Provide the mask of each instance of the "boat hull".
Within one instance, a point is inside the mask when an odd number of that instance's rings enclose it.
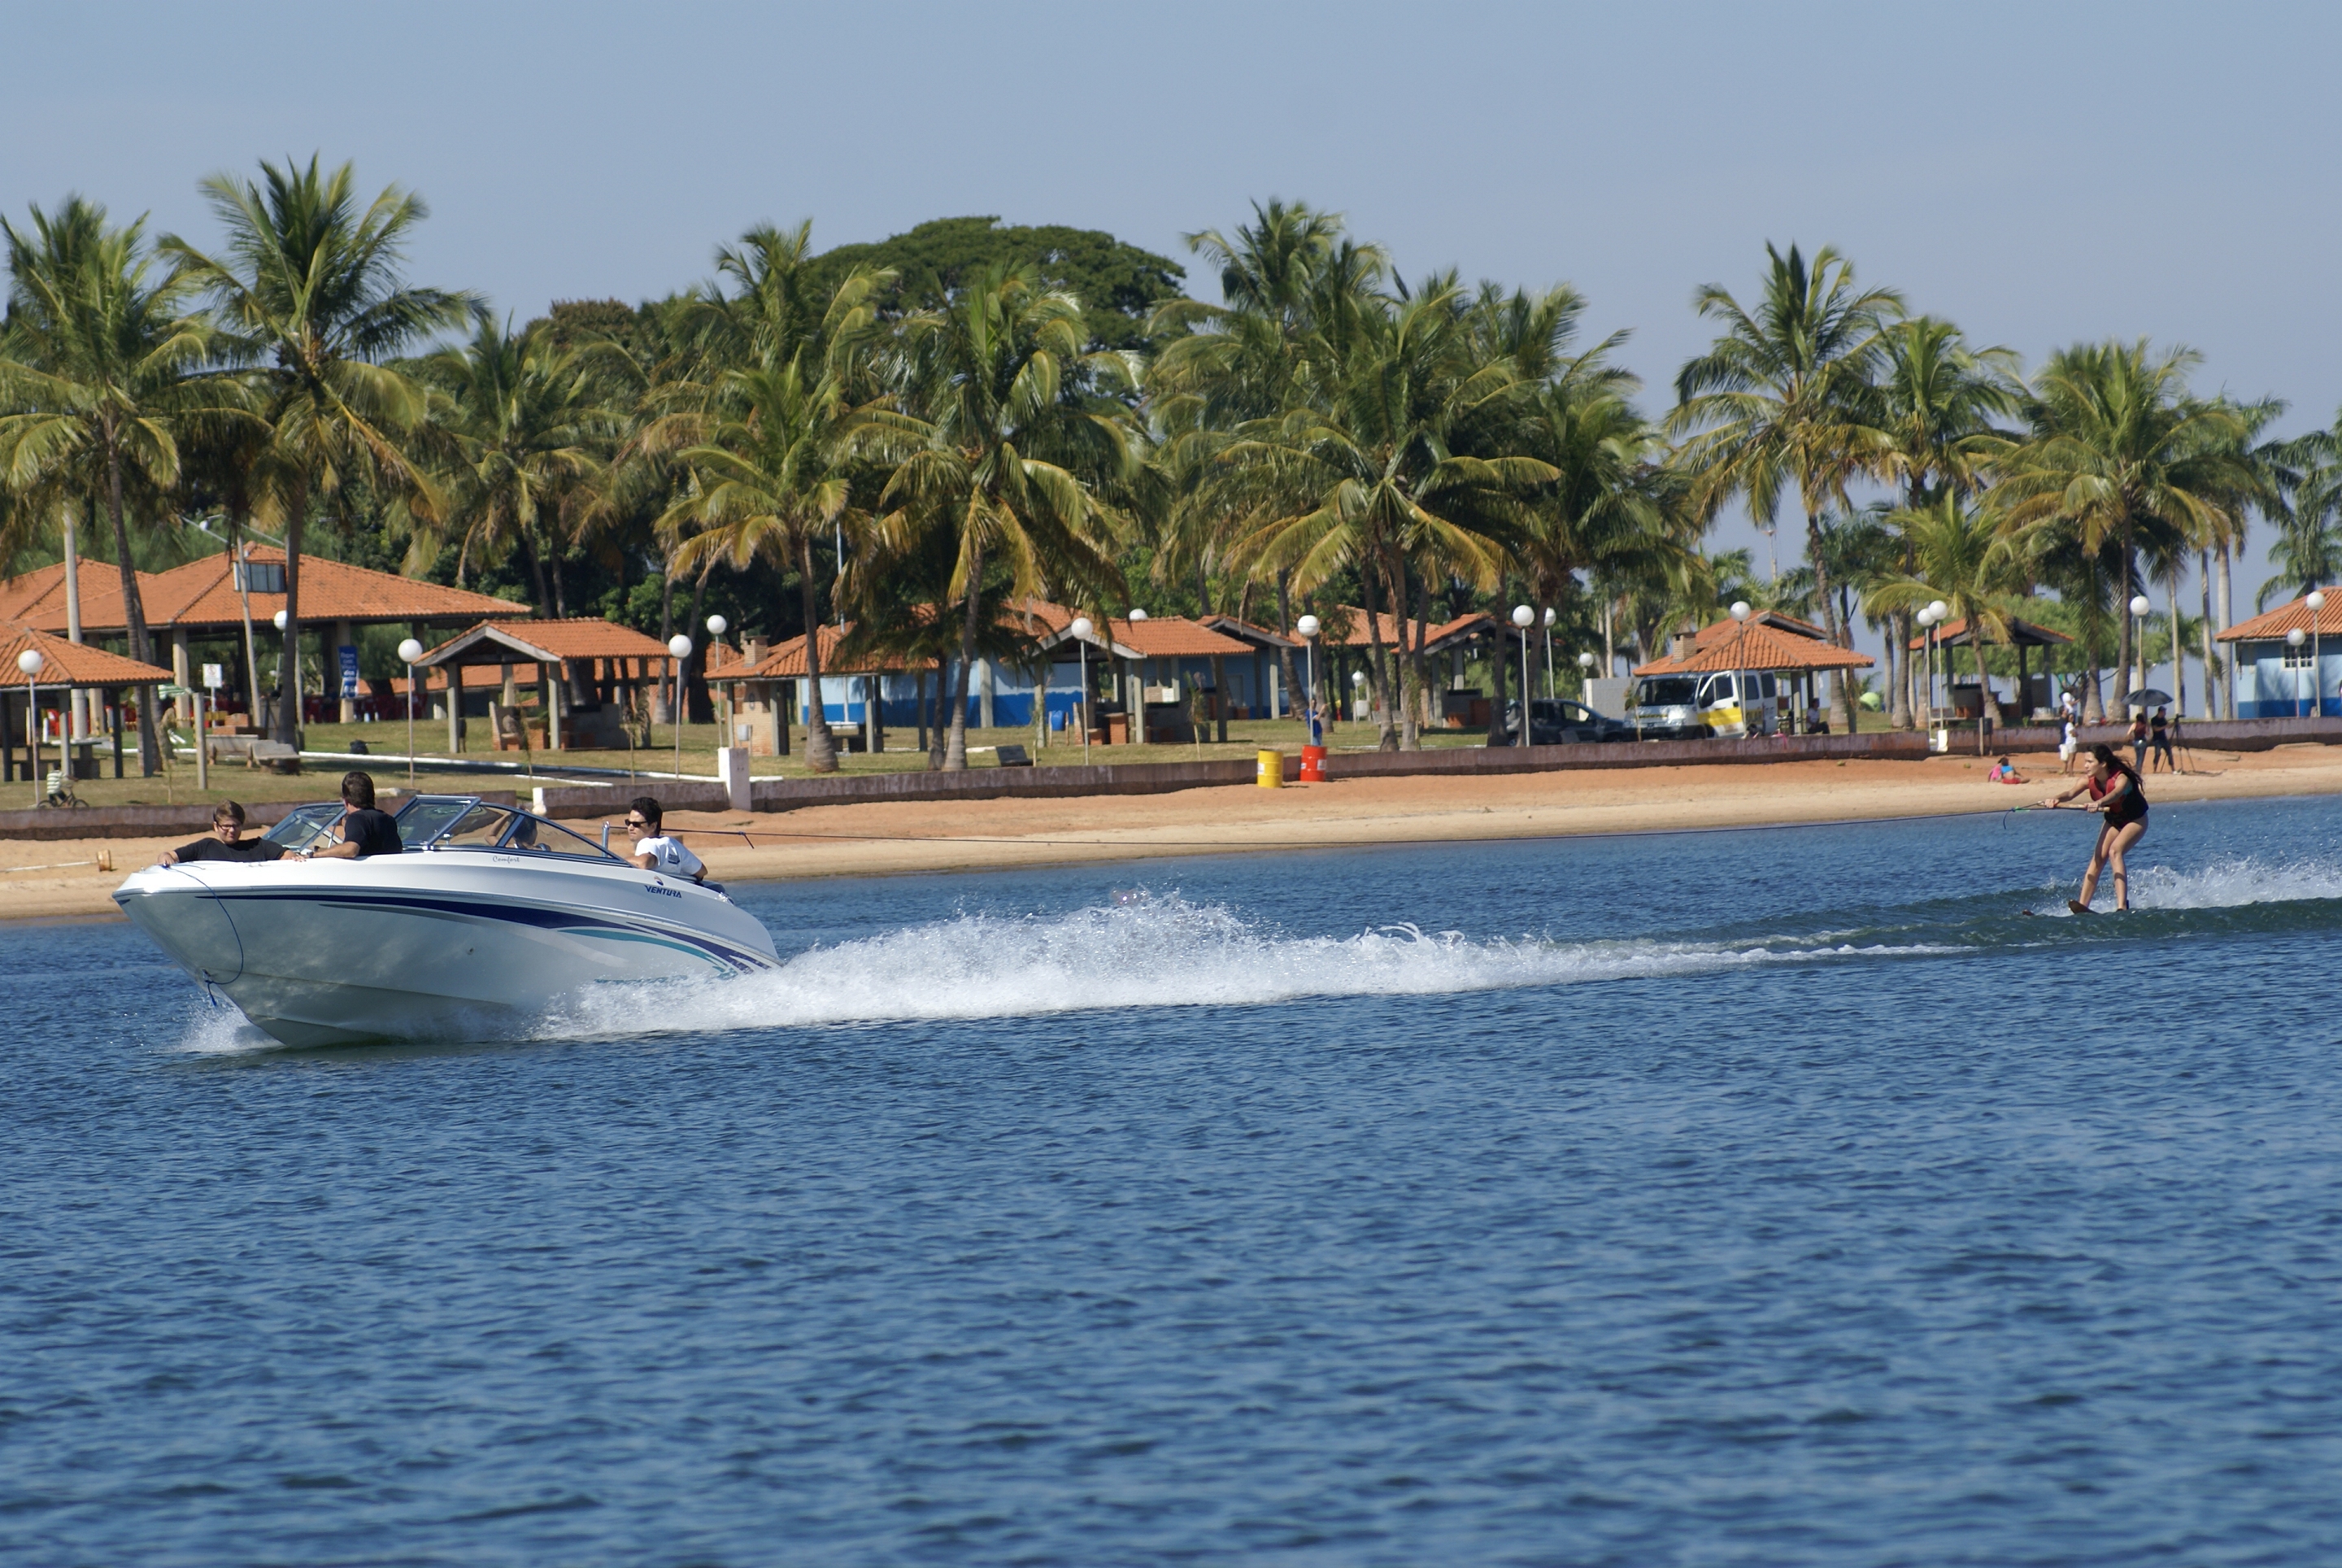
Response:
[[[209,862],[139,871],[114,895],[123,911],[197,980],[235,1003],[260,1030],[295,1046],[505,1037],[550,1008],[598,984],[718,979],[774,967],[777,960],[763,926],[719,893],[634,868],[526,854],[450,850],[350,860],[281,861],[252,866]]]

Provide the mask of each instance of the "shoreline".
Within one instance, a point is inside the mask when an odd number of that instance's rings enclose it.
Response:
[[[1266,790],[1251,784],[1204,787],[1163,795],[867,802],[765,813],[676,811],[668,819],[724,883],[975,872],[1207,856],[1811,827],[1994,814],[2038,800],[2059,786],[2056,769],[2028,771],[2025,787],[1989,784],[1976,759],[1934,757],[1922,760],[1795,761],[1755,769],[1706,763],[1607,772],[1366,778]],[[109,897],[125,876],[185,839],[0,840],[0,925],[121,920]],[[2197,773],[2147,775],[2149,803],[2342,795],[2342,749],[2312,744],[2207,759],[2215,766]],[[115,870],[58,863],[95,860],[99,849],[111,852]]]

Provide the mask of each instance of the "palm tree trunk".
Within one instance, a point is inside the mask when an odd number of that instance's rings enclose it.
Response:
[[[936,659],[934,675],[935,706],[925,743],[927,749],[929,771],[940,771],[943,766],[946,753],[942,707],[949,669],[947,658],[939,653]],[[1046,705],[1046,675],[1040,694]]]
[[[2200,620],[2201,657],[2206,717],[2209,719],[2223,718],[2214,673],[2217,662],[2212,612],[2212,583],[2209,550],[2199,548],[2198,567],[2201,612]]]
[[[1486,744],[1489,747],[1510,744],[1504,727],[1506,701],[1506,685],[1510,660],[1504,624],[1499,617],[1498,626],[1491,632],[1491,689],[1489,726]],[[1501,609],[1503,596],[1500,590],[1498,606]]]
[[[1394,653],[1394,682],[1398,693],[1399,749],[1411,751],[1420,749],[1421,743],[1417,718],[1418,671],[1408,658],[1410,638],[1408,630],[1412,597],[1409,593],[1405,558],[1393,545],[1387,551],[1395,628],[1398,645]]]
[[[662,580],[659,640],[664,646],[673,636],[673,591],[675,578],[675,561],[670,551]],[[675,717],[676,704],[672,683],[663,677],[655,686],[654,694],[668,710],[667,716],[671,720]]]
[[[152,664],[151,645],[127,533],[123,501],[120,452],[109,435],[107,441],[109,511],[125,615],[131,658],[143,663]],[[152,777],[160,770],[161,761],[154,709],[156,703],[152,688],[145,689],[138,705],[139,749],[142,777]],[[292,582],[288,570],[288,610]]]
[[[2233,623],[2233,608],[2229,547],[2224,539],[2217,548],[2214,560],[2218,580],[2217,599],[2219,630],[2226,631]],[[2232,719],[2237,716],[2237,662],[2232,650],[2228,659],[2223,707],[2224,716]]]
[[[802,617],[806,632],[806,660],[807,689],[806,758],[810,773],[827,774],[837,770],[836,742],[826,720],[821,685],[821,665],[818,636],[821,626],[809,533],[798,538]]]
[[[2121,683],[2131,682],[2136,626],[2128,602],[2135,593],[2136,569],[2132,537],[2127,526],[2119,536],[2118,557],[2118,578],[2116,609],[2118,621],[2117,673]],[[2144,685],[2141,679],[2137,686],[2128,686],[2117,695],[2127,696],[2127,692]],[[2126,701],[2124,716],[2127,719],[2128,705]]]
[[[676,719],[678,726],[687,721],[707,722],[714,716],[705,677],[708,651],[704,645],[706,632],[701,615],[713,558],[696,579],[686,625],[692,628],[693,650],[678,671],[678,703]]]
[[[966,771],[966,705],[969,677],[974,660],[982,595],[983,548],[979,541],[971,552],[961,635],[959,669],[952,683],[955,690],[942,771],[949,772]],[[1132,705],[1134,726],[1144,729],[1143,697]],[[1144,740],[1143,732],[1134,739]]]
[[[1293,636],[1289,580],[1290,569],[1280,569],[1276,582],[1279,635],[1288,640]],[[1293,648],[1288,645],[1279,648],[1281,688],[1291,703],[1293,694],[1301,690],[1296,679]],[[1304,694],[1303,700],[1293,705],[1306,730],[1309,701],[1314,694]]]
[[[2177,594],[2180,571],[2179,561],[2184,561],[2183,556],[2175,562],[2173,570],[2166,584],[2167,588],[2173,675],[2174,717],[2185,718],[2185,684],[2183,629],[2177,604]]]
[[[1397,734],[1392,721],[1391,705],[1386,699],[1387,671],[1384,656],[1386,645],[1382,638],[1376,602],[1377,572],[1371,554],[1360,565],[1361,597],[1369,637],[1370,654],[1368,674],[1370,701],[1380,712],[1377,749],[1393,752],[1398,749]]]
[[[1817,512],[1809,507],[1807,510],[1808,558],[1815,573],[1817,596],[1821,602],[1826,620],[1826,631],[1831,646],[1848,648],[1851,645],[1839,617],[1837,602],[1829,581]],[[1855,728],[1853,699],[1850,684],[1844,672],[1834,672],[1830,678],[1833,693],[1832,703],[1839,733],[1852,734]]]
[[[1970,644],[1978,678],[1979,698],[1979,719],[1977,741],[1977,753],[1980,758],[1986,753],[1987,717],[1992,709],[1982,628],[1975,617],[1970,616]]]

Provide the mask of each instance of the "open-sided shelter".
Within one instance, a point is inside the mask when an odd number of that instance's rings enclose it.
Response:
[[[502,719],[499,709],[518,713],[517,686],[525,681],[536,686],[548,749],[610,749],[625,745],[622,715],[648,680],[672,676],[674,660],[666,646],[635,629],[601,619],[574,618],[520,622],[481,622],[426,652],[415,666],[429,697],[427,671],[439,673],[438,700],[431,704],[431,718],[446,718],[450,754],[462,750],[463,717],[476,699],[478,716]],[[498,668],[500,699],[493,708],[485,687],[475,687],[463,672],[481,665]],[[591,695],[582,700],[573,699],[572,686]]]
[[[70,737],[70,721],[63,698],[67,691],[79,690],[114,695],[103,707],[105,735],[111,747],[115,778],[123,777],[123,691],[133,691],[140,703],[155,701],[155,687],[169,680],[171,672],[85,643],[78,644],[22,623],[0,623],[0,782],[18,779],[21,755],[22,778],[37,779],[42,726],[35,703],[35,693],[56,712],[60,737]],[[77,777],[93,777],[95,738],[70,743],[82,752],[72,769]],[[19,667],[19,658],[29,648],[42,654],[41,669],[28,677]]]

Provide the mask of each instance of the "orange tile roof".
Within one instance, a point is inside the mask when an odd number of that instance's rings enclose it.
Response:
[[[773,646],[763,660],[750,667],[723,666],[717,678],[725,680],[753,679],[801,679],[806,678],[806,638],[802,635]],[[842,627],[826,625],[816,628],[824,678],[839,675],[909,672],[914,668],[896,656],[876,659],[868,657],[852,662],[851,668],[840,669],[834,662],[838,646],[854,629],[854,622]],[[916,668],[922,670],[933,668],[924,661]]]
[[[2070,644],[2073,638],[2060,631],[2011,617],[2010,625],[2015,643],[2020,646],[2034,647]],[[1956,618],[1944,623],[1936,634],[1937,646],[1967,646],[1967,621],[1964,618]],[[1923,634],[1908,639],[1908,651],[1923,651],[1927,645],[1927,637]]]
[[[1297,635],[1280,633],[1273,628],[1230,615],[1216,614],[1199,618],[1199,623],[1210,629],[1235,637],[1240,640],[1253,638],[1268,647],[1300,648],[1304,641]]]
[[[2283,640],[2288,631],[2297,627],[2306,633],[2314,633],[2321,638],[2342,635],[2342,590],[2327,589],[2324,608],[2313,617],[2307,604],[2307,595],[2217,633],[2217,641],[2239,641]]]
[[[22,623],[0,624],[0,686],[25,687],[35,683],[46,687],[68,685],[91,689],[171,682],[172,671],[153,665],[142,663],[87,644],[76,644]],[[17,658],[28,647],[39,649],[45,662],[36,678],[28,678],[18,667]]]
[[[17,621],[55,633],[65,633],[69,623],[63,563],[53,563],[0,583],[0,620]],[[126,628],[118,568],[113,565],[84,558],[76,564],[84,631],[121,632]],[[157,574],[137,571],[142,604],[152,625]]]
[[[450,650],[464,647],[469,662],[475,648],[491,665],[509,657],[518,662],[538,652],[555,660],[649,658],[666,661],[671,657],[665,644],[636,629],[598,618],[575,618],[521,622],[485,621],[465,629],[429,650],[418,663],[435,663]]]
[[[359,623],[498,619],[534,617],[530,607],[485,595],[362,568],[306,554],[301,565],[300,602],[305,624],[348,619]],[[142,590],[149,626],[220,628],[242,626],[242,608],[225,550],[159,574]],[[285,595],[255,593],[249,595],[255,625],[267,626],[285,603]],[[255,564],[283,563],[285,553],[273,547],[248,545],[248,558]],[[112,627],[120,628],[118,604]]]
[[[1106,648],[1114,657],[1127,658],[1189,658],[1252,654],[1254,647],[1213,630],[1204,623],[1178,615],[1136,620],[1109,618],[1099,623],[1095,616],[1091,646]],[[1003,618],[1046,642],[1062,641],[1068,633],[1076,611],[1064,606],[1038,599],[1014,603],[1005,610]]]
[[[1634,669],[1636,675],[1736,670],[1813,670],[1867,668],[1876,663],[1869,656],[1775,628],[1752,617],[1745,628],[1729,621],[1717,624],[1736,628],[1736,634],[1709,637],[1715,627],[1707,628],[1685,654],[1660,658]]]

